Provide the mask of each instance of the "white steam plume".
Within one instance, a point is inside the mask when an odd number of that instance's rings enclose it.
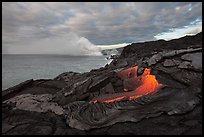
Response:
[[[47,39],[30,40],[26,40],[26,38],[23,42],[14,44],[7,47],[7,53],[10,54],[59,54],[77,56],[81,56],[85,55],[92,56],[100,56],[103,54],[100,52],[100,48],[91,43],[89,40],[83,37],[79,37],[79,36],[73,33],[69,33],[62,36],[46,38]]]

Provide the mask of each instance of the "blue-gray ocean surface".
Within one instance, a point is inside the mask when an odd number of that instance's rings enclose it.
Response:
[[[106,56],[78,56],[58,55],[2,55],[2,90],[4,90],[8,88],[18,84],[26,80],[31,79],[52,79],[58,75],[64,72],[68,72],[70,71],[77,72],[81,72],[81,73],[90,71],[92,69],[96,69],[102,67],[111,62],[111,60],[106,60]]]

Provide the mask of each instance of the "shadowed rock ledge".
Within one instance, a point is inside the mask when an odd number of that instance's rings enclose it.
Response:
[[[202,32],[194,36],[188,36],[181,38],[168,41],[163,40],[140,43],[134,43],[125,47],[120,56],[104,67],[84,73],[69,72],[65,72],[52,79],[28,80],[2,92],[2,134],[7,135],[34,135],[38,134],[49,135],[137,135],[202,135]],[[111,94],[124,92],[124,80],[116,75],[120,70],[135,66],[136,64],[139,68],[136,74],[141,75],[145,68],[151,68],[151,74],[155,75],[157,80],[161,83],[168,86],[161,89],[158,92],[150,94],[131,100],[124,100],[110,103],[90,102],[94,98],[100,96]]]

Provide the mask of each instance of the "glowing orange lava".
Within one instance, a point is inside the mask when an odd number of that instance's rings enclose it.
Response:
[[[109,103],[117,101],[122,101],[120,100],[126,99],[130,100],[135,99],[144,95],[145,95],[156,92],[161,88],[165,86],[164,85],[159,83],[158,82],[155,75],[151,75],[150,73],[151,69],[145,69],[142,75],[138,76],[137,77],[137,72],[138,66],[135,66],[121,71],[117,73],[118,77],[123,78],[121,79],[126,80],[126,83],[124,89],[125,92],[112,94],[108,94],[94,98],[91,102],[96,103],[96,102],[105,103]]]

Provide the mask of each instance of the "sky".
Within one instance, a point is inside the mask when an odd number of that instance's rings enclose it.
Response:
[[[125,45],[132,43],[162,39],[168,40],[185,36],[186,35],[193,35],[202,31],[202,2],[124,2],[8,2],[2,2],[2,54],[58,54],[81,55],[101,55],[97,45],[109,46],[114,45]]]

